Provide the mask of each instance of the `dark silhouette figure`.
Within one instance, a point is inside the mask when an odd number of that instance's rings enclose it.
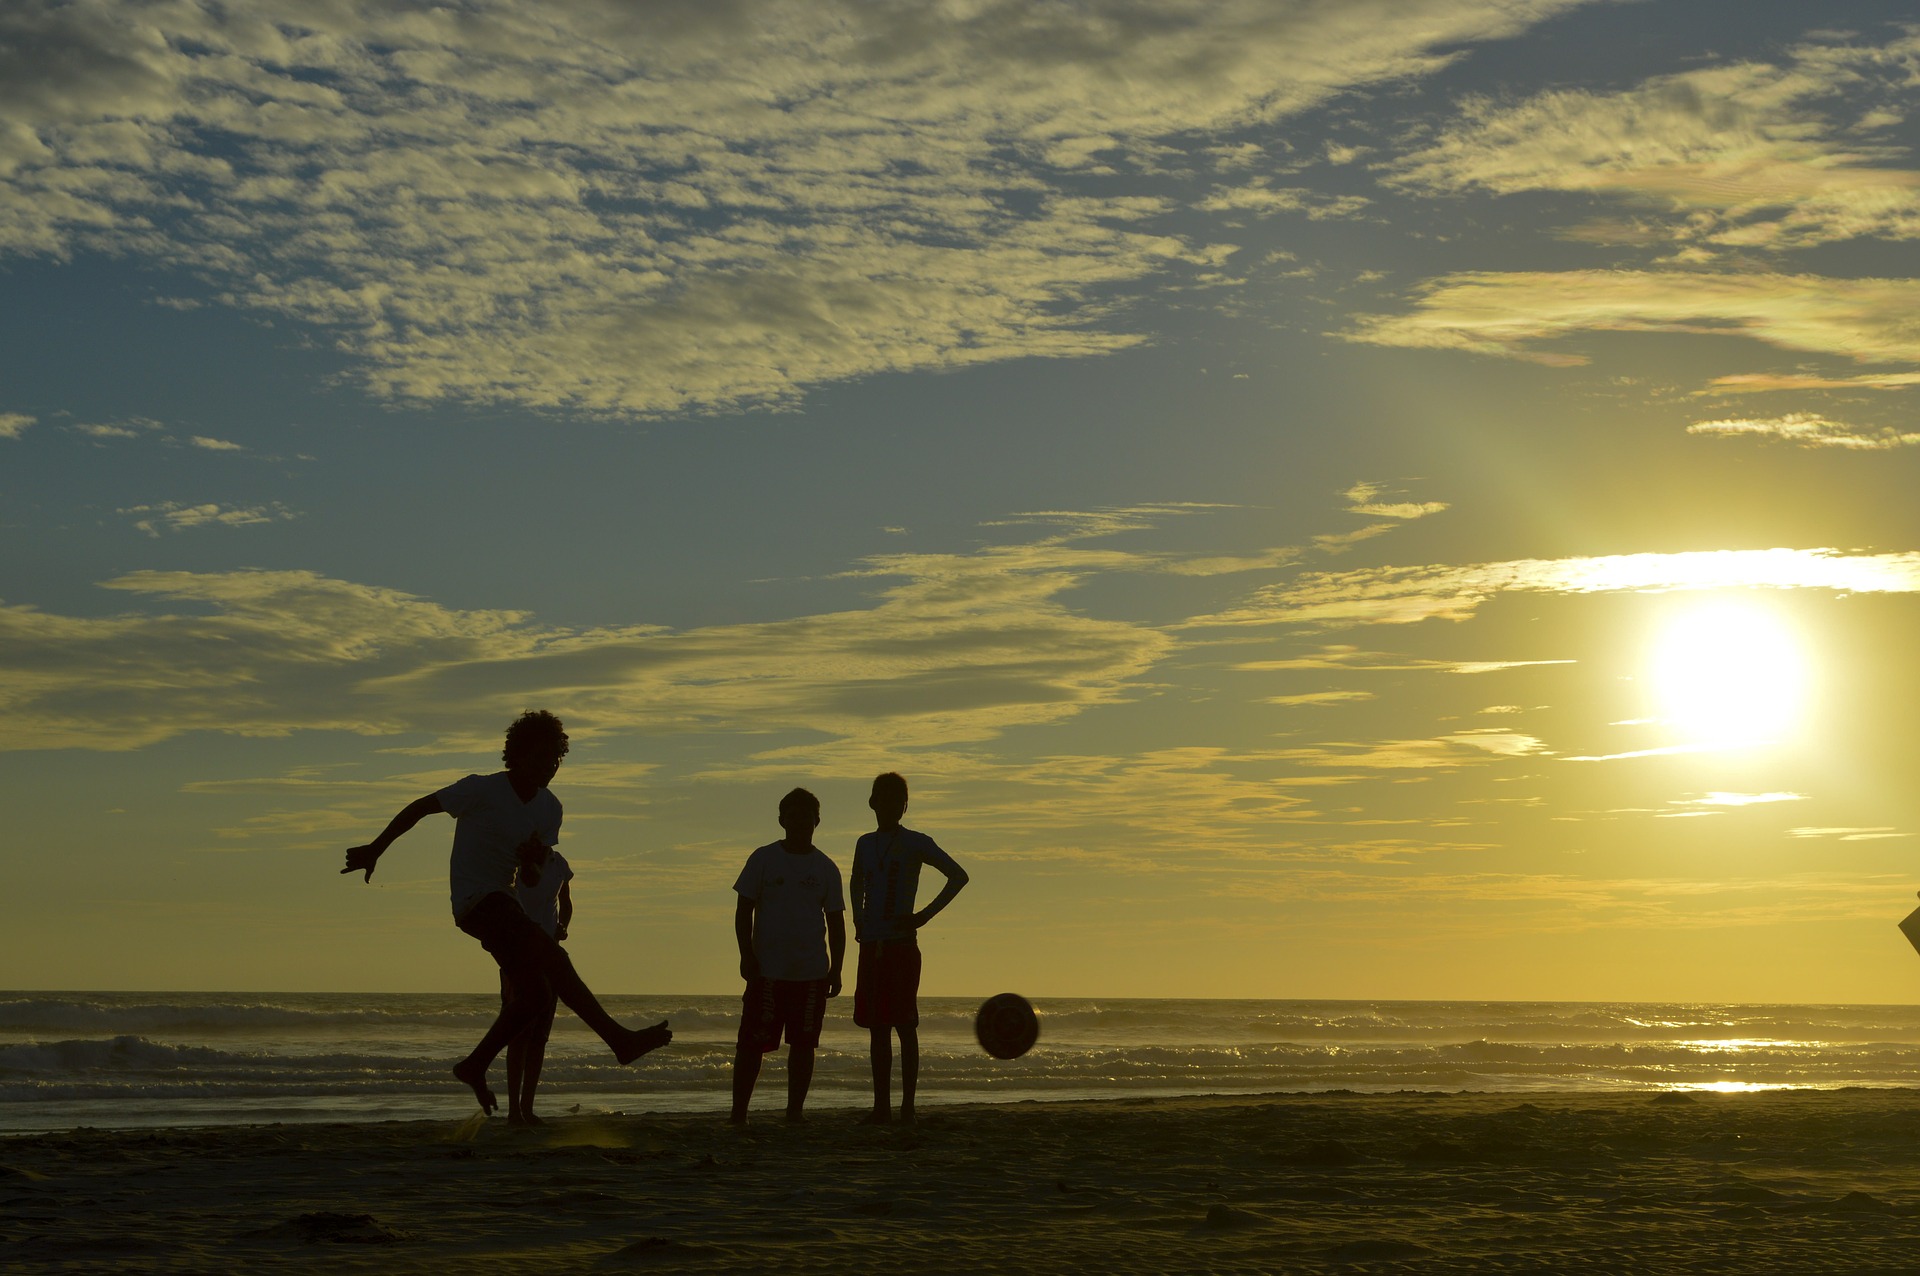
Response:
[[[503,755],[506,771],[468,776],[403,808],[372,843],[348,849],[343,873],[363,871],[368,882],[386,849],[427,815],[444,812],[456,818],[449,872],[455,925],[479,941],[500,967],[506,989],[501,1012],[472,1053],[453,1068],[454,1075],[472,1089],[483,1111],[490,1114],[498,1105],[486,1082],[488,1068],[502,1049],[528,1027],[554,995],[599,1035],[623,1065],[672,1040],[666,1021],[638,1031],[614,1022],[580,978],[562,946],[529,918],[512,892],[523,865],[535,865],[558,838],[561,806],[547,788],[570,745],[561,721],[549,712],[523,713],[507,730]]]
[[[855,1023],[869,1030],[874,1099],[871,1122],[890,1122],[891,1033],[899,1036],[902,1084],[901,1121],[912,1123],[918,1070],[917,993],[922,967],[916,932],[950,903],[970,879],[964,870],[927,835],[902,827],[901,820],[908,804],[907,783],[898,773],[888,772],[875,778],[869,801],[878,828],[857,840],[849,891],[859,947],[856,978]],[[925,908],[914,911],[921,865],[931,865],[946,876],[943,888]]]
[[[566,941],[573,912],[571,885],[574,872],[559,851],[548,847],[539,861],[522,865],[515,886],[515,897],[528,917],[557,941]],[[533,1104],[556,1011],[557,998],[549,984],[541,1008],[519,1035],[509,1041],[506,1052],[509,1125],[543,1125],[533,1111]],[[502,1007],[511,999],[510,984],[502,971]]]
[[[845,946],[844,905],[840,870],[811,840],[820,822],[819,799],[805,788],[796,788],[780,799],[779,822],[786,836],[751,853],[736,882],[735,932],[746,989],[734,1063],[731,1122],[746,1125],[749,1103],[765,1055],[778,1049],[784,1031],[789,1048],[787,1121],[801,1123],[827,1000],[840,994]]]

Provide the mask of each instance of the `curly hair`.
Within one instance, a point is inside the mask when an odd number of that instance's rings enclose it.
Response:
[[[870,799],[870,805],[877,803],[905,803],[908,798],[908,788],[906,780],[898,773],[889,771],[876,776],[873,782]]]
[[[561,720],[550,712],[543,710],[531,710],[522,714],[507,728],[502,755],[503,762],[511,766],[515,757],[530,752],[551,752],[563,758],[569,750],[569,740]]]

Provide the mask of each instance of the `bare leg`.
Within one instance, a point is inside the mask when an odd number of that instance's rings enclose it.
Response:
[[[870,1055],[874,1094],[874,1105],[869,1121],[878,1124],[888,1123],[891,1119],[889,1092],[892,1066],[891,1029],[884,1027],[870,1028]]]
[[[918,1061],[917,1026],[903,1026],[898,1029],[901,1046],[902,1101],[900,1111],[900,1119],[905,1123],[911,1123],[914,1118],[914,1106],[917,1078]]]
[[[646,1029],[630,1030],[612,1019],[579,977],[564,949],[550,938],[542,935],[544,942],[537,949],[541,968],[557,997],[598,1035],[613,1051],[619,1062],[628,1063],[669,1042],[672,1036],[664,1021]]]
[[[789,1049],[789,1070],[786,1120],[791,1123],[798,1123],[804,1120],[803,1109],[814,1070],[815,1054],[813,1047],[794,1045]]]
[[[510,1106],[516,1095],[522,1123],[539,1126],[543,1121],[533,1113],[534,1096],[543,1067],[545,1049],[549,1039],[556,1008],[555,1000],[550,995],[545,1001],[543,1008],[522,1034],[508,1046]],[[524,1057],[519,1090],[513,1088],[513,1054],[518,1049]]]
[[[733,1068],[731,1124],[746,1126],[748,1117],[748,1105],[762,1065],[762,1054],[750,1044],[737,1045]]]
[[[508,1043],[506,1050],[506,1059],[508,1102],[508,1123],[516,1125],[524,1123],[523,1109],[520,1097],[525,1069],[526,1051],[526,1031]]]
[[[472,1088],[482,1110],[491,1114],[497,1107],[497,1101],[486,1083],[486,1076],[492,1062],[506,1046],[524,1030],[544,1002],[544,983],[536,967],[520,966],[503,973],[510,985],[499,1015],[470,1055],[452,1069],[455,1077]]]

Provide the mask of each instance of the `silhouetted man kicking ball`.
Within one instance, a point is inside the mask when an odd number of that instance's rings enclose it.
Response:
[[[562,815],[560,803],[547,789],[570,745],[561,721],[549,712],[525,712],[507,730],[503,757],[507,770],[484,776],[470,775],[405,807],[372,843],[347,850],[344,872],[363,871],[369,882],[381,854],[426,815],[445,812],[457,820],[449,867],[453,916],[459,928],[480,942],[500,967],[508,991],[500,1013],[475,1050],[452,1071],[473,1090],[483,1111],[491,1113],[498,1104],[485,1079],[492,1061],[543,1009],[553,994],[599,1035],[623,1065],[672,1040],[666,1021],[636,1032],[613,1021],[579,977],[564,949],[523,911],[513,894],[516,875],[538,876],[541,849],[557,843]]]

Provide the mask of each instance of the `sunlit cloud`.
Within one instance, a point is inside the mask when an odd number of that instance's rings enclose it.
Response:
[[[204,527],[243,527],[293,519],[298,516],[295,512],[277,503],[254,507],[224,506],[214,503],[191,505],[168,502],[158,504],[134,506],[120,509],[119,514],[136,518],[134,526],[149,537],[159,537],[163,532],[177,532]]]
[[[1360,690],[1329,690],[1323,691],[1267,697],[1262,698],[1262,703],[1285,706],[1300,705],[1326,705],[1375,699],[1374,693]]]
[[[1806,800],[1806,795],[1794,792],[1780,791],[1753,794],[1734,792],[1712,791],[1699,798],[1676,800],[1672,805],[1681,806],[1718,807],[1739,807]]]
[[[30,415],[17,413],[0,413],[0,439],[13,440],[19,439],[27,429],[36,423],[36,418]]]
[[[1544,660],[1466,661],[1408,657],[1400,654],[1367,651],[1351,645],[1329,643],[1310,655],[1269,660],[1243,662],[1233,665],[1234,670],[1252,672],[1318,669],[1394,671],[1427,670],[1463,674],[1487,673],[1512,668],[1576,663],[1566,659]],[[1518,706],[1494,706],[1484,712],[1519,712]]]
[[[61,258],[95,250],[198,274],[226,305],[309,323],[350,355],[365,386],[392,399],[497,401],[633,415],[790,403],[811,384],[874,373],[1113,352],[1147,339],[1115,306],[1129,291],[1217,274],[1235,246],[1161,223],[1190,204],[1165,193],[1168,140],[1280,122],[1352,89],[1424,75],[1454,61],[1462,44],[1514,35],[1577,0],[1361,0],[1339,5],[1177,0],[1147,8],[1117,0],[1071,7],[744,3],[698,7],[476,3],[454,11],[380,2],[127,5],[85,0],[10,5],[0,17],[0,251]],[[1222,210],[1339,216],[1354,199],[1287,195],[1249,162],[1241,184],[1212,191]]]
[[[1879,451],[1920,444],[1920,432],[1905,432],[1890,428],[1868,430],[1812,413],[1793,413],[1771,418],[1730,418],[1695,422],[1687,427],[1688,433],[1718,437],[1754,437],[1783,441],[1805,448],[1836,448],[1850,450]]]
[[[1789,836],[1802,839],[1831,839],[1843,841],[1858,841],[1902,838],[1909,835],[1890,827],[1797,827],[1787,830]]]
[[[1884,108],[1889,96],[1904,97],[1920,58],[1920,36],[1910,33],[1882,47],[1809,44],[1793,50],[1782,65],[1746,61],[1656,77],[1621,91],[1553,90],[1516,102],[1470,98],[1433,143],[1387,166],[1390,181],[1422,192],[1486,191],[1502,195],[1535,190],[1591,192],[1631,199],[1666,220],[1596,218],[1572,237],[1636,245],[1656,241],[1726,249],[1798,247],[1865,236],[1901,239],[1920,237],[1920,174],[1903,165],[1908,153],[1896,141],[1903,114]]]
[[[229,441],[211,437],[195,435],[190,437],[189,442],[191,446],[204,450],[221,452],[245,450],[242,445]]]
[[[1423,769],[1452,769],[1496,758],[1522,757],[1550,752],[1541,740],[1528,734],[1502,729],[1473,729],[1430,739],[1409,739],[1356,743],[1333,743],[1278,751],[1278,756],[1301,765],[1379,770]]]
[[[18,747],[129,748],[201,729],[265,736],[312,729],[457,738],[539,701],[561,704],[584,731],[813,732],[824,738],[856,736],[873,748],[990,738],[1011,726],[1054,721],[1133,696],[1132,682],[1173,648],[1174,639],[1154,628],[1078,615],[1057,601],[1089,572],[1128,565],[1125,556],[1048,542],[961,555],[891,555],[871,560],[859,574],[886,582],[872,607],[770,622],[678,631],[642,626],[579,630],[543,626],[519,611],[458,611],[409,594],[300,572],[139,572],[105,583],[151,609],[104,617],[62,616],[29,607],[0,607],[0,718]],[[228,510],[155,506],[154,529],[217,523]]]
[[[1188,626],[1402,624],[1431,619],[1464,620],[1493,597],[1510,592],[1577,594],[1608,592],[1661,592],[1727,589],[1818,589],[1844,593],[1910,593],[1920,589],[1920,552],[1855,555],[1832,549],[1783,549],[1637,554],[1549,560],[1524,560],[1456,566],[1383,567],[1344,572],[1311,572],[1255,592],[1245,603],[1228,611],[1183,622]]]
[[[1845,390],[1862,389],[1901,390],[1920,384],[1920,372],[1907,373],[1868,374],[1846,377],[1830,377],[1797,373],[1750,373],[1732,374],[1714,378],[1702,389],[1694,392],[1696,397],[1730,394],[1776,392],[1786,390]]]
[[[1920,280],[1893,278],[1841,278],[1804,274],[1618,270],[1580,270],[1560,272],[1467,272],[1445,276],[1422,286],[1407,314],[1363,316],[1344,336],[1347,340],[1389,346],[1459,350],[1561,366],[1584,364],[1589,356],[1576,351],[1537,348],[1538,344],[1586,332],[1642,332],[1741,335],[1785,349],[1812,352],[1862,362],[1920,362],[1920,336],[1908,319],[1920,299]]]
[[[1387,491],[1383,484],[1362,482],[1355,485],[1344,494],[1348,502],[1348,512],[1374,517],[1410,521],[1444,511],[1450,507],[1444,502],[1383,501],[1379,499]]]

